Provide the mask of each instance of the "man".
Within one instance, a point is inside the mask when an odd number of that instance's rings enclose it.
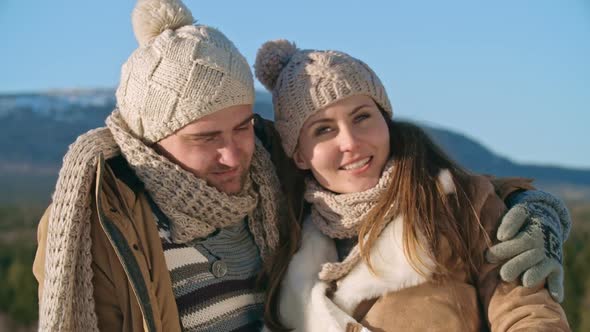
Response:
[[[140,46],[123,65],[120,84],[117,90],[117,107],[107,119],[107,127],[94,130],[79,137],[66,154],[51,205],[39,224],[38,238],[39,246],[33,269],[39,284],[40,330],[82,331],[117,330],[177,331],[184,330],[203,331],[258,330],[261,326],[264,292],[256,287],[256,278],[279,245],[279,223],[284,222],[279,182],[268,152],[254,136],[252,105],[254,101],[253,78],[246,60],[221,32],[203,25],[194,25],[190,11],[177,0],[140,0],[133,13],[134,30]],[[271,143],[272,128],[260,126],[266,148],[276,151],[280,145]],[[274,161],[280,160],[280,153],[273,156]]]
[[[71,147],[65,158],[51,206],[39,226],[39,250],[34,269],[40,284],[40,329],[45,330],[139,330],[160,331],[211,330],[259,329],[261,325],[263,292],[254,286],[262,264],[278,243],[278,195],[280,188],[268,153],[254,140],[252,107],[254,102],[253,78],[246,60],[223,34],[212,28],[193,24],[193,18],[186,7],[178,1],[141,1],[133,12],[133,24],[140,46],[123,66],[120,85],[117,91],[117,109],[107,118],[107,126],[81,136]]]

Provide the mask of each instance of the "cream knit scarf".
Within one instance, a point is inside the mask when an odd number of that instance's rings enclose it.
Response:
[[[171,233],[175,242],[181,243],[211,234],[216,228],[228,226],[240,222],[245,216],[249,216],[249,227],[264,259],[278,246],[278,234],[280,185],[269,155],[258,140],[252,161],[250,173],[243,190],[237,195],[226,195],[209,186],[203,181],[157,154],[152,149],[130,134],[118,111],[116,109],[107,120],[107,128],[99,128],[82,135],[70,147],[64,159],[53,198],[47,234],[44,285],[39,311],[39,329],[43,331],[98,331],[97,320],[94,308],[90,229],[92,184],[96,174],[97,156],[103,154],[105,160],[122,153],[141,180],[154,200],[171,221]]]
[[[123,155],[140,179],[155,202],[171,221],[170,230],[173,243],[185,243],[198,238],[206,237],[217,229],[237,224],[249,215],[249,227],[264,258],[268,252],[268,248],[275,248],[278,240],[277,231],[277,204],[276,200],[279,196],[279,184],[277,176],[272,176],[273,165],[268,154],[261,143],[257,142],[251,165],[250,173],[241,192],[235,195],[228,195],[210,186],[204,181],[159,154],[129,133],[129,129],[116,111],[107,120],[107,125],[111,131]]]
[[[311,215],[312,221],[321,232],[332,239],[342,239],[356,237],[362,223],[369,212],[376,204],[381,195],[385,192],[391,178],[394,168],[393,161],[389,160],[377,185],[365,191],[345,194],[337,194],[324,188],[314,178],[307,178],[306,183],[305,200],[312,204]],[[361,258],[358,242],[342,262],[324,264],[319,274],[320,279],[328,281],[337,280],[348,274]],[[389,221],[384,224],[380,232],[393,220],[392,216],[388,216]]]

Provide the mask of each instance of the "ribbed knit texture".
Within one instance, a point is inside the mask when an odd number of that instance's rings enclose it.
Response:
[[[214,234],[203,240],[197,240],[184,244],[175,244],[171,242],[169,231],[168,220],[160,220],[155,213],[162,242],[167,265],[170,272],[174,292],[182,326],[184,331],[230,331],[262,326],[264,292],[255,290],[255,281],[261,266],[260,255],[244,220],[236,225],[220,229],[218,234]],[[222,262],[227,268],[227,274],[220,276],[213,274],[214,262]]]
[[[308,178],[306,182],[305,200],[312,204],[311,220],[321,232],[332,239],[348,239],[358,236],[359,227],[361,226],[370,210],[374,207],[381,195],[385,193],[394,169],[394,163],[391,159],[386,166],[377,185],[365,191],[345,194],[337,194],[324,188],[313,178]],[[328,281],[336,280],[346,275],[361,259],[359,246],[357,242],[343,261],[336,263],[327,263],[323,264],[319,274],[320,279]],[[380,232],[393,220],[393,216],[388,215],[389,221],[383,224]]]
[[[107,158],[114,156],[120,152],[108,128],[99,128],[80,136],[70,147],[64,158],[53,197],[47,233],[45,272],[43,291],[39,309],[39,331],[98,331],[96,314],[95,314],[92,282],[90,226],[91,214],[90,204],[91,200],[92,184],[96,174],[97,156],[102,153]]]
[[[297,144],[300,131],[307,118],[319,110],[335,102],[354,95],[366,95],[372,97],[377,104],[391,116],[392,109],[384,87],[378,77],[365,63],[342,52],[335,51],[305,50],[298,50],[293,43],[283,40],[266,42],[258,51],[255,64],[256,77],[272,92],[275,115],[275,126],[281,137],[283,148],[288,156],[292,156]]]

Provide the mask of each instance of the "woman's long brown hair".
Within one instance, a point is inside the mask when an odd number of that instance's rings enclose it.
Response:
[[[424,274],[428,266],[420,252],[428,254],[428,259],[436,265],[432,277],[432,281],[441,281],[451,273],[451,269],[464,268],[471,279],[484,258],[477,248],[481,225],[469,199],[469,173],[451,160],[428,136],[420,127],[407,122],[395,121],[384,114],[390,133],[390,158],[394,159],[395,167],[391,181],[383,195],[362,223],[358,235],[360,250],[363,258],[371,268],[370,251],[384,226],[394,216],[403,215],[404,229],[403,238],[404,252],[410,263],[418,273]],[[301,238],[301,223],[310,206],[303,202],[304,176],[309,176],[309,172],[298,170],[290,159],[288,164],[276,165],[289,205],[289,218],[280,226],[281,246],[268,265],[264,320],[267,327],[274,331],[290,331],[282,324],[279,314],[280,285],[292,257],[299,247]],[[439,172],[445,168],[451,173],[456,193],[448,195],[438,179]],[[447,246],[446,257],[437,257],[436,252],[443,244]]]
[[[279,135],[272,125],[266,125],[266,131],[267,140],[272,141],[271,152],[271,157],[282,186],[286,199],[285,205],[281,206],[279,226],[279,247],[274,254],[265,264],[263,274],[259,280],[260,284],[265,287],[264,320],[267,327],[273,331],[290,331],[288,327],[284,326],[279,315],[279,306],[280,286],[292,257],[300,246],[301,234],[301,222],[305,214],[303,197],[305,173],[299,170],[295,165],[292,159],[288,158],[281,146]]]
[[[391,180],[385,192],[360,226],[358,237],[361,255],[371,269],[370,250],[384,226],[394,216],[403,216],[404,229],[403,234],[403,242],[404,252],[413,268],[423,276],[428,269],[433,269],[432,279],[439,282],[450,275],[452,269],[466,270],[470,280],[483,261],[483,256],[478,248],[482,227],[470,201],[469,173],[454,162],[443,152],[421,128],[411,123],[394,121],[385,116],[390,132],[390,158],[394,159],[394,168]],[[445,169],[450,172],[455,192],[451,194],[446,193],[442,183],[438,179],[440,172]],[[423,252],[435,266],[428,266],[423,255],[418,254]]]

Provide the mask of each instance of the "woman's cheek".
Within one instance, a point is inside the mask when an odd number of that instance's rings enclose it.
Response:
[[[311,165],[315,164],[315,168],[320,172],[324,173],[329,172],[333,172],[336,161],[335,162],[336,157],[334,152],[332,148],[334,148],[329,144],[325,143],[316,145],[316,148],[313,154],[314,158]]]

